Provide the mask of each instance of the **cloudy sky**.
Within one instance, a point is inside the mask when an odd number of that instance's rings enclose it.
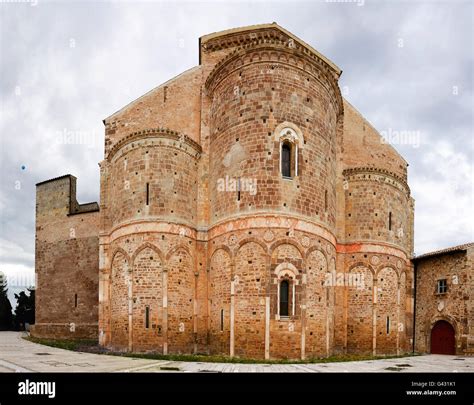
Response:
[[[359,0],[297,2],[293,1],[207,2],[60,2],[1,0],[0,5],[0,77],[1,85],[0,140],[0,269],[13,280],[19,276],[28,278],[34,274],[34,237],[35,183],[69,173],[78,177],[78,202],[98,201],[99,192],[99,173],[97,164],[103,157],[103,119],[140,95],[185,70],[198,64],[198,37],[209,33],[239,26],[276,22],[307,42],[338,65],[343,71],[340,83],[343,94],[395,147],[409,162],[409,184],[416,202],[415,250],[417,254],[474,240],[473,227],[473,154],[473,3],[469,1],[413,1],[407,2]],[[74,146],[60,141],[67,133],[73,133],[83,141]]]

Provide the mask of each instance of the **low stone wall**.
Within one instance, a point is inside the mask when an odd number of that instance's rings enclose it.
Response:
[[[54,339],[98,339],[98,327],[97,323],[93,324],[59,324],[39,324],[31,325],[30,330],[31,336],[39,338]]]

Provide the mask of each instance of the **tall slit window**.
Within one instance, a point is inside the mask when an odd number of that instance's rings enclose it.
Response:
[[[280,316],[289,316],[289,284],[288,280],[282,280],[280,283],[280,312],[279,310]]]
[[[145,311],[145,328],[147,328],[148,330],[149,326],[150,310],[149,306],[146,306]]]
[[[146,183],[146,205],[149,205],[149,183]]]
[[[224,331],[224,309],[221,309],[220,314],[220,330],[221,332]]]
[[[291,178],[292,177],[291,168],[291,156],[292,148],[290,143],[288,142],[284,142],[281,147],[281,166],[282,176],[287,178]]]
[[[392,229],[392,212],[389,212],[388,225],[389,230],[391,231]]]

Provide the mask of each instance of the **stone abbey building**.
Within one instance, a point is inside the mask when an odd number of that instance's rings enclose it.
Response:
[[[430,351],[429,333],[434,319],[454,323],[456,352],[467,353],[473,343],[472,256],[461,269],[465,291],[455,295],[456,316],[443,318],[436,301],[422,303],[426,315],[415,329],[415,282],[413,256],[414,203],[407,182],[407,162],[389,145],[383,142],[378,132],[341,96],[338,80],[342,71],[323,55],[275,23],[229,30],[204,36],[199,41],[199,65],[154,89],[105,119],[105,157],[100,164],[101,182],[100,203],[79,204],[76,200],[76,177],[67,175],[37,184],[36,226],[37,322],[33,331],[36,336],[69,338],[98,337],[100,344],[112,350],[166,353],[206,353],[257,358],[286,358],[301,359],[344,353],[400,354],[412,351],[416,340],[422,351]],[[436,283],[428,268],[417,284]],[[423,287],[428,295],[434,293],[435,284]],[[456,254],[467,255],[467,249]]]

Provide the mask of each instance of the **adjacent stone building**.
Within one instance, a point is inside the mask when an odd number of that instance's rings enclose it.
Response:
[[[415,333],[416,351],[446,354],[457,354],[474,355],[474,302],[473,298],[474,290],[474,243],[471,243],[434,252],[419,256],[414,259],[416,279],[416,302]]]
[[[53,338],[90,338],[97,337],[98,303],[99,257],[99,207],[97,203],[78,204],[76,200],[76,178],[70,174],[39,183],[36,190],[36,218],[35,263],[36,279],[35,304],[36,312],[35,325],[32,332],[37,336]]]
[[[167,353],[212,353],[255,358],[307,358],[341,353],[399,354],[413,350],[414,287],[413,256],[413,202],[407,182],[407,163],[391,146],[383,142],[376,130],[342,97],[338,83],[341,70],[320,53],[275,23],[222,31],[199,39],[199,65],[154,89],[105,119],[105,156],[101,164],[100,212],[94,204],[78,205],[75,196],[75,178],[69,175],[38,184],[36,258],[38,323],[33,333],[43,336],[99,336],[100,345],[116,350]]]

